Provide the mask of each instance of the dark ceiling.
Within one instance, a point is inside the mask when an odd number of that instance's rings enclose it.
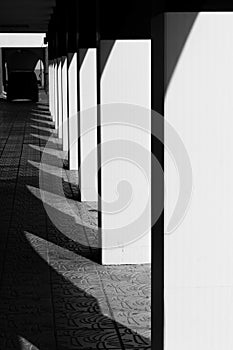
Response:
[[[43,33],[47,31],[49,21],[54,8],[56,4],[56,0],[0,0],[0,32],[18,32]]]

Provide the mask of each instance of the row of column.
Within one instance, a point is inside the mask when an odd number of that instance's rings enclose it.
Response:
[[[102,264],[126,264],[149,263],[151,259],[151,200],[150,196],[151,178],[151,135],[150,130],[151,110],[151,40],[101,40],[97,48],[84,48],[49,61],[49,102],[50,110],[63,150],[68,152],[68,164],[70,170],[79,170],[79,185],[81,201],[97,202],[99,211],[99,224],[101,259]]]

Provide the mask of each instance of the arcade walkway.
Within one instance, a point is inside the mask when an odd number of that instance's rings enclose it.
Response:
[[[37,104],[22,102],[7,104],[3,99],[0,103],[0,209],[1,216],[0,251],[0,350],[29,350],[109,349],[150,349],[150,265],[108,266],[99,265],[92,250],[76,241],[76,233],[68,237],[56,229],[47,215],[41,199],[39,188],[39,168],[41,153],[53,128],[46,101],[42,100]],[[63,174],[64,191],[68,199],[74,202],[81,216],[85,216],[85,220],[95,220],[95,213],[74,198],[74,191],[68,180],[71,175],[65,168]],[[54,149],[51,148],[51,157],[55,157],[59,144],[54,137]],[[70,213],[62,213],[61,205],[56,214],[66,216]],[[77,226],[77,230],[83,229]]]

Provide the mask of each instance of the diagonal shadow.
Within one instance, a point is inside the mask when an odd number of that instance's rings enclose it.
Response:
[[[186,43],[196,20],[199,12],[176,12],[174,13],[166,13],[165,18],[165,24],[166,28],[165,37],[166,42],[165,53],[166,62],[165,71],[165,91],[168,89],[169,85],[178,63],[181,56]]]
[[[26,112],[22,114],[22,110],[27,111],[28,105],[20,107],[20,113],[17,112],[18,106],[11,107],[15,122],[9,132],[4,136],[5,144],[1,147],[0,188],[1,199],[0,208],[2,220],[2,229],[0,239],[1,246],[0,262],[1,266],[0,295],[0,349],[4,350],[37,349],[42,350],[97,349],[150,349],[150,342],[147,329],[149,323],[146,317],[144,302],[149,300],[148,292],[141,280],[145,272],[140,273],[136,279],[129,280],[129,275],[134,276],[132,267],[127,276],[126,267],[118,269],[103,267],[90,260],[92,253],[88,246],[83,247],[76,239],[78,232],[80,228],[74,225],[74,230],[69,230],[70,237],[65,236],[55,228],[47,216],[42,201],[31,193],[27,186],[38,188],[39,170],[29,164],[28,160],[37,161],[40,157],[40,151],[31,149],[25,140],[30,136],[31,129],[26,126],[31,123]],[[69,215],[57,212],[62,222],[70,222]],[[6,125],[13,119],[6,115],[3,120]],[[15,130],[19,134],[24,134],[23,139],[14,137]],[[34,138],[36,144],[40,146],[40,139]],[[37,129],[39,134],[44,130]]]
[[[101,42],[101,47],[99,63],[99,72],[100,76],[102,76],[105,68],[107,64],[109,58],[114,46],[115,42],[115,40],[105,40]]]

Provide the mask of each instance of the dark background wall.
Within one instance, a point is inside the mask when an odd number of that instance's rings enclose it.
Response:
[[[42,48],[6,48],[5,50],[4,48],[4,53],[5,61],[7,64],[8,73],[13,70],[34,70],[39,59],[40,59],[44,62],[44,49]]]

